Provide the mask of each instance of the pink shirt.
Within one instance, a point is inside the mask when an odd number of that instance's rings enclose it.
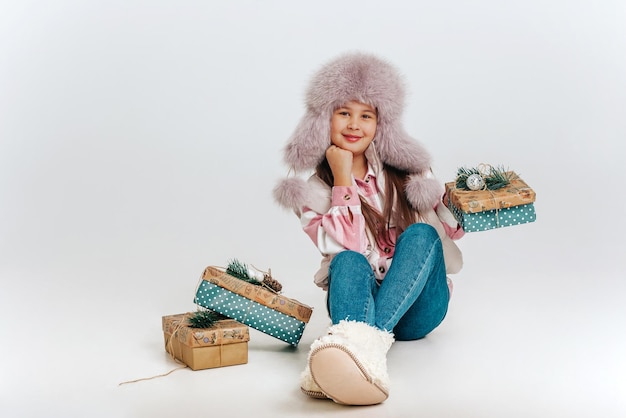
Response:
[[[384,173],[379,171],[378,176],[370,165],[364,179],[353,179],[353,186],[336,186],[331,188],[329,209],[322,213],[305,206],[301,213],[301,222],[304,230],[328,262],[333,255],[345,250],[351,250],[364,254],[370,263],[378,281],[383,280],[393,258],[395,245],[377,245],[375,237],[368,233],[361,209],[360,195],[371,206],[382,212],[383,198],[380,185],[384,183]],[[438,226],[449,238],[458,239],[465,233],[454,220],[452,226],[443,221]],[[391,225],[389,232],[393,244],[396,239],[395,226]],[[326,276],[315,280],[322,287],[326,286]],[[441,208],[435,207],[434,212],[440,212]],[[384,243],[383,237],[379,237],[378,242]],[[328,267],[322,265],[322,270]],[[322,271],[322,276],[328,272]]]

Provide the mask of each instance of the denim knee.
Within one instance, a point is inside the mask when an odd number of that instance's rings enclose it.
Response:
[[[342,251],[335,255],[331,261],[330,266],[331,270],[334,266],[347,264],[350,265],[356,265],[364,263],[369,266],[369,263],[366,257],[362,254],[355,251],[350,250]]]
[[[367,258],[358,252],[347,250],[336,254],[329,266],[329,285],[327,299],[327,307],[334,324],[344,319],[349,319],[373,324],[375,312],[373,302],[373,298],[376,291],[376,283],[374,274]]]
[[[434,227],[428,224],[424,223],[414,223],[407,228],[399,237],[406,236],[406,238],[421,238],[425,240],[429,240],[433,241],[439,239],[439,235]]]
[[[343,281],[347,281],[346,285],[353,286],[360,282],[360,285],[366,285],[370,280],[374,280],[372,269],[367,258],[362,254],[351,250],[347,250],[339,253],[332,259],[329,268],[329,288],[335,288],[338,286],[344,286]]]

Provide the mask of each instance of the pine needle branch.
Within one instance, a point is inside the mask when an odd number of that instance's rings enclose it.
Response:
[[[462,167],[458,169],[455,184],[457,189],[464,190],[470,190],[467,186],[467,181],[468,177],[475,174],[480,175],[483,179],[487,190],[496,190],[505,187],[510,184],[510,181],[513,180],[513,175],[502,166],[494,167],[488,165],[489,169],[488,173],[475,167],[471,168]]]
[[[187,320],[188,323],[191,328],[204,328],[202,329],[210,328],[218,321],[222,320],[227,319],[227,317],[216,312],[209,310],[198,310],[191,315]]]
[[[237,259],[232,259],[229,263],[225,272],[241,280],[254,284],[259,284],[259,282],[253,278],[249,277],[248,269],[247,265],[241,262]]]

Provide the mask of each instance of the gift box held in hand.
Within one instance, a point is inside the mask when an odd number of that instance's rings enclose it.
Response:
[[[513,171],[505,173],[510,177],[510,184],[496,190],[465,190],[457,188],[456,182],[450,182],[445,184],[448,205],[457,220],[466,232],[475,232],[527,223],[536,221],[536,215],[534,206],[535,192],[520,178]]]
[[[162,323],[166,351],[176,358],[184,363],[193,370],[197,370],[227,366],[244,364],[248,363],[248,351],[249,331],[248,327],[232,319],[217,320],[210,328],[193,328],[189,326],[188,319],[192,313],[163,316]]]
[[[215,267],[207,267],[197,288],[194,303],[234,319],[240,322],[292,345],[297,345],[308,322],[312,313],[312,308],[258,285],[238,279]]]

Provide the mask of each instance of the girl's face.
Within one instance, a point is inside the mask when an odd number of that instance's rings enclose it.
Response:
[[[349,101],[334,111],[331,120],[331,142],[338,147],[350,151],[355,155],[359,155],[363,154],[370,144],[375,136],[377,125],[377,114],[376,109],[369,105],[354,101]]]

